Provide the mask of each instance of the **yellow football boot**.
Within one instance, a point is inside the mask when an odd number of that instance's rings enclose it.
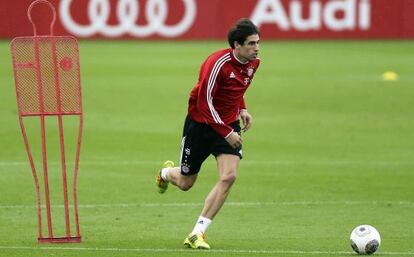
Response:
[[[162,169],[165,168],[170,168],[174,167],[174,162],[167,160],[162,166],[160,170],[158,172],[155,178],[156,185],[158,189],[158,192],[161,194],[165,193],[165,192],[168,188],[168,186],[169,182],[162,179],[161,174]]]
[[[184,245],[190,248],[195,249],[210,249],[210,248],[209,244],[205,241],[205,237],[204,234],[195,234],[191,235],[191,233],[184,241]]]

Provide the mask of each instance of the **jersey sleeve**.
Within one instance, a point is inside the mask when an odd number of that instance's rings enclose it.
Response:
[[[244,95],[240,103],[239,107],[239,111],[242,110],[247,110],[247,107],[245,102]]]
[[[205,62],[201,70],[199,78],[199,84],[200,86],[197,104],[197,107],[203,117],[210,126],[220,135],[225,138],[230,135],[233,131],[231,127],[224,123],[217,112],[215,107],[213,103],[214,96],[217,91],[218,87],[220,87],[222,75],[222,67],[226,61],[230,60],[230,55],[225,55],[215,60],[209,60]]]

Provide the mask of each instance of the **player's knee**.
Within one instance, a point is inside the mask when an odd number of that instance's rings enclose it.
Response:
[[[183,191],[188,191],[193,186],[194,182],[194,180],[188,179],[184,179],[179,182],[181,183],[178,183],[178,188]]]
[[[235,182],[236,178],[236,172],[234,171],[235,172],[230,172],[220,178],[221,182],[226,184],[231,185]]]
[[[187,191],[191,189],[193,185],[193,183],[189,183],[185,182],[186,183],[182,183],[178,185],[179,189],[183,191]]]

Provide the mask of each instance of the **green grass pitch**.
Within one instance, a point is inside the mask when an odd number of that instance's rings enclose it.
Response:
[[[213,157],[205,163],[195,186],[187,193],[171,187],[165,195],[158,195],[154,186],[154,173],[165,159],[178,161],[182,127],[186,111],[188,94],[196,82],[200,64],[215,49],[228,47],[224,42],[131,42],[98,41],[80,42],[84,112],[84,137],[82,147],[78,188],[83,242],[79,244],[39,245],[37,241],[37,227],[34,185],[18,123],[13,74],[8,42],[0,41],[0,256],[169,256],[353,256],[348,237],[351,231],[358,224],[371,224],[380,231],[383,241],[377,256],[414,256],[414,46],[413,41],[268,42],[264,39],[260,46],[262,63],[246,96],[248,108],[254,120],[251,130],[244,134],[244,158],[241,163],[237,180],[225,205],[206,233],[213,250],[203,252],[184,249],[181,242],[191,230],[200,212],[204,198],[218,178]],[[52,153],[58,147],[51,144],[51,184],[58,184],[58,157]],[[399,74],[398,81],[382,81],[382,73],[393,70]],[[52,195],[53,205],[59,205],[59,195]],[[33,145],[39,148],[39,138],[32,136]],[[67,134],[70,142],[73,128],[69,126]],[[35,131],[36,123],[29,124]],[[63,219],[61,212],[57,219]]]

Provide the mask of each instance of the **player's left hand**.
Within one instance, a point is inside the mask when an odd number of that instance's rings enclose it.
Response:
[[[242,131],[245,132],[251,127],[252,123],[252,116],[246,111],[248,110],[241,110],[240,113],[240,118],[242,119],[243,125]]]

